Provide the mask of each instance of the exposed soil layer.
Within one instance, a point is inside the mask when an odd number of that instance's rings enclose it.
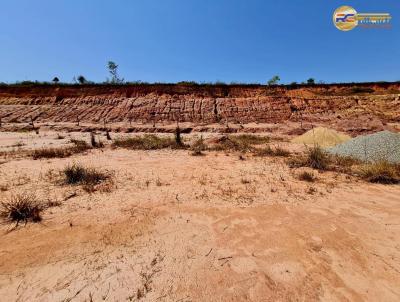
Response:
[[[133,85],[120,86],[92,85],[81,86],[77,85],[61,86],[52,85],[24,86],[0,86],[0,114],[3,123],[25,123],[32,120],[36,122],[109,123],[123,122],[134,123],[184,122],[201,123],[282,123],[287,121],[325,124],[349,133],[357,133],[383,130],[387,123],[400,123],[400,83],[367,83],[365,84],[350,84],[303,86],[299,85],[270,87],[258,85]]]

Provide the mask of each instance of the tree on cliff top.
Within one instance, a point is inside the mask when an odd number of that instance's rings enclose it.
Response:
[[[315,79],[314,78],[310,78],[307,80],[307,84],[311,85],[315,84]]]
[[[79,75],[81,76],[78,76],[77,80],[80,84],[84,84],[88,82],[87,81],[86,79],[83,75]]]
[[[110,60],[107,64],[107,67],[111,76],[111,79],[107,79],[107,82],[114,84],[122,84],[124,81],[124,79],[119,77],[118,72],[118,66],[115,62],[111,61]]]
[[[268,85],[277,85],[280,80],[280,77],[277,75],[273,76],[268,82],[267,81]]]
[[[54,77],[52,81],[55,83],[53,84],[57,84],[59,82],[59,78],[58,77]]]

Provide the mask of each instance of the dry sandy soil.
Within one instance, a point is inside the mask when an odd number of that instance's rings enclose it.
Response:
[[[33,192],[43,200],[58,201],[61,205],[45,210],[42,223],[15,226],[5,223],[0,226],[0,301],[262,301],[400,301],[400,186],[370,184],[336,172],[314,172],[318,179],[313,184],[298,180],[299,169],[289,169],[283,158],[245,155],[243,161],[236,152],[207,152],[206,156],[194,157],[186,150],[134,151],[106,147],[63,159],[33,160],[29,158],[6,158],[0,162],[0,199],[6,199],[19,192]],[[62,169],[73,161],[113,172],[114,183],[105,190],[88,193],[78,186],[60,185],[57,180]],[[36,148],[46,144],[55,146],[67,143],[70,136],[88,138],[88,134],[69,133],[59,140],[55,132],[43,132],[39,134],[2,132],[0,136],[0,151]],[[287,149],[298,150],[298,146],[283,143]]]

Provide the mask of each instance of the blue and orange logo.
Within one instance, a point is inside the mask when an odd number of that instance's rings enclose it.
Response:
[[[333,20],[334,24],[339,30],[344,31],[348,31],[353,29],[359,25],[363,27],[372,28],[386,28],[391,27],[389,23],[391,19],[390,13],[359,13],[353,8],[349,6],[343,6],[336,9],[333,15]]]

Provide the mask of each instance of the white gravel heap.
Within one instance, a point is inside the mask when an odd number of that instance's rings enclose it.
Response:
[[[359,136],[337,146],[327,149],[329,153],[342,156],[349,156],[364,161],[373,161],[386,160],[393,163],[400,163],[400,134],[387,131],[382,131],[374,134],[363,136]]]

